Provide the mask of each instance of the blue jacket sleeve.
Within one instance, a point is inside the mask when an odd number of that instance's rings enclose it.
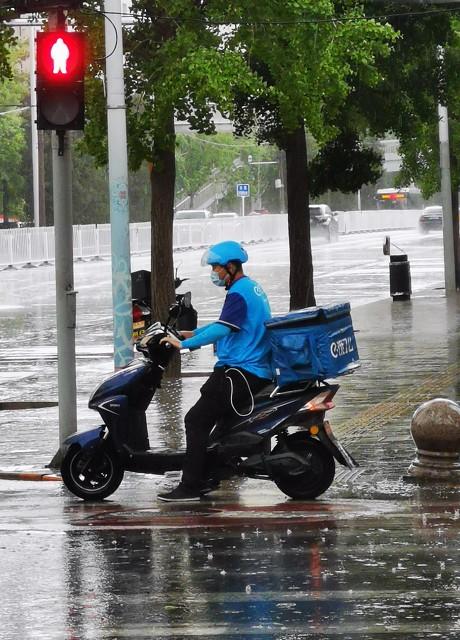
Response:
[[[210,325],[208,324],[206,325],[204,325],[193,330],[194,335],[193,337],[197,336],[200,333],[207,329]]]
[[[227,326],[216,322],[217,323],[212,323],[201,329],[198,334],[181,342],[181,347],[190,349],[194,349],[203,346],[217,342],[217,341],[230,333],[231,329]]]

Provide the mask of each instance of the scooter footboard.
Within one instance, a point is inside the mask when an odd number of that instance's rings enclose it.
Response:
[[[179,471],[182,469],[185,456],[185,451],[175,451],[167,449],[157,449],[145,451],[135,451],[126,447],[124,458],[124,467],[126,470],[157,475],[162,475],[169,471]]]

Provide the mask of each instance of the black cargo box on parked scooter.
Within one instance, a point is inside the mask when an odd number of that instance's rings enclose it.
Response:
[[[149,302],[151,298],[151,275],[150,271],[146,270],[140,270],[131,273],[132,297],[134,299]]]

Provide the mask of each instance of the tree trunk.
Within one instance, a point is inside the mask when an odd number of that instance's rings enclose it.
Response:
[[[459,219],[459,184],[455,183],[451,186],[452,192],[452,207],[453,229],[454,256],[455,264],[455,281],[457,290],[460,290],[460,264]],[[457,156],[451,154],[451,166],[453,175],[458,175],[458,165]]]
[[[165,142],[155,147],[152,169],[150,174],[151,190],[151,292],[152,306],[152,319],[167,322],[169,306],[175,301],[173,253],[173,226],[175,182],[175,148],[174,113],[172,109],[164,120],[164,135],[155,137]],[[166,375],[173,377],[180,375],[180,357],[176,357],[170,364]]]
[[[286,172],[289,248],[290,260],[290,310],[316,305],[314,293],[309,211],[309,198],[307,153],[305,129],[303,123],[295,131],[287,135],[284,140],[284,146],[286,153]]]

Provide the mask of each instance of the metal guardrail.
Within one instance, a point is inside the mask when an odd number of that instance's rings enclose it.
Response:
[[[226,239],[233,239],[247,243],[251,242],[287,239],[287,216],[275,215],[266,215],[235,219],[184,220],[175,222],[173,230],[173,249],[199,248]],[[0,269],[38,266],[44,264],[48,264],[54,261],[54,227],[28,227],[26,228],[0,230]],[[101,225],[81,225],[73,227],[73,243],[74,261],[95,260],[111,256],[111,234],[110,223]],[[151,223],[131,223],[130,228],[130,245],[132,254],[149,253],[151,246]]]
[[[233,239],[246,243],[288,239],[287,215],[279,215],[273,214],[232,219],[185,220],[175,222],[173,229],[173,246],[176,250],[206,246],[224,239]],[[32,267],[54,262],[54,227],[28,227],[26,228],[0,230],[0,269]],[[338,214],[339,233],[344,234],[380,230],[416,228],[421,211],[416,210],[383,210],[379,211],[364,211],[342,212]],[[73,227],[73,248],[75,261],[94,260],[111,257],[111,236],[110,223],[100,225],[79,225]],[[132,255],[150,253],[151,241],[151,230],[150,223],[130,223],[130,246]]]

